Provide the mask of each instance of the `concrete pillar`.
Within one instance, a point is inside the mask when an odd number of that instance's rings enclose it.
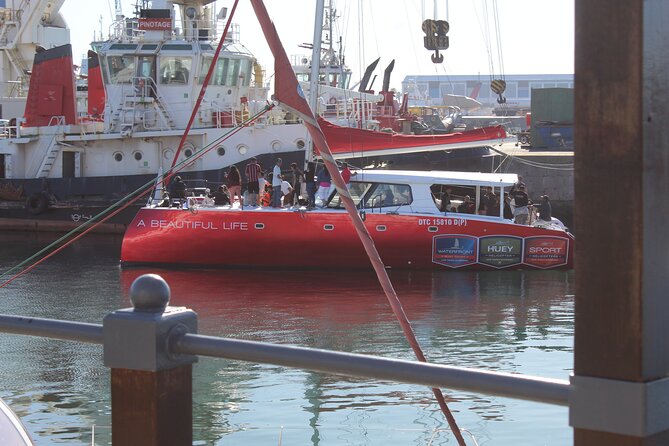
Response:
[[[669,349],[665,346],[669,337],[669,300],[666,295],[669,276],[669,231],[665,228],[669,215],[669,133],[665,124],[669,118],[669,28],[665,23],[669,17],[669,3],[664,0],[628,0],[621,2],[606,0],[576,0],[576,28],[575,79],[576,87],[575,120],[576,250],[575,368],[570,406],[570,423],[574,428],[574,446],[627,445],[644,446],[669,444]]]

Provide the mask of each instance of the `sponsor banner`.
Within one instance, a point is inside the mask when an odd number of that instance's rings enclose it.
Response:
[[[140,18],[138,30],[155,31],[168,31],[172,29],[172,22],[171,18]]]
[[[523,262],[528,265],[540,268],[548,268],[555,267],[567,264],[568,258],[568,239],[560,237],[540,236],[538,237],[529,237],[525,238],[524,255]]]
[[[450,267],[455,268],[473,264],[477,261],[477,237],[462,235],[442,235],[433,237],[433,243],[432,262]]]
[[[502,268],[520,264],[522,261],[522,238],[510,236],[488,236],[479,238],[479,263],[498,268]]]

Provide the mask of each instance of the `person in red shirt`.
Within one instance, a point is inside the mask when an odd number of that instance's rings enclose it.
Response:
[[[257,197],[260,192],[259,188],[259,184],[258,180],[262,170],[255,157],[252,157],[249,163],[245,167],[245,174],[247,178],[248,184],[248,190],[250,203],[253,207],[258,205]]]
[[[341,175],[346,185],[347,184],[348,185],[350,181],[351,176],[355,175],[356,173],[351,172],[349,166],[345,161],[343,164],[342,172],[341,170]]]

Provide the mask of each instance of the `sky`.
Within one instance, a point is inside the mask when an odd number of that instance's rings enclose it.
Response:
[[[333,0],[339,15],[336,30],[343,38],[346,62],[353,71],[354,82],[359,80],[365,67],[379,56],[381,60],[375,73],[382,77],[383,69],[395,58],[395,67],[391,79],[391,86],[400,89],[402,80],[409,75],[429,75],[550,74],[573,74],[574,61],[574,0],[398,0]],[[70,29],[75,61],[85,54],[94,36],[107,35],[114,11],[114,0],[66,0],[60,9]],[[309,50],[299,48],[297,44],[313,41],[315,8],[316,0],[265,0],[266,7],[274,21],[288,55],[309,55]],[[240,40],[258,59],[270,75],[272,71],[272,59],[248,0],[240,0],[233,22],[241,26]],[[431,62],[432,52],[423,47],[422,21],[428,19],[448,20],[450,47],[442,52],[445,61],[441,64]],[[122,10],[127,17],[132,15],[134,0],[122,0]],[[226,6],[231,11],[233,0],[217,0],[216,10]],[[498,20],[494,20],[495,4]]]

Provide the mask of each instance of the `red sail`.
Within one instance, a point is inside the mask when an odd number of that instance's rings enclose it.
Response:
[[[25,112],[26,127],[46,126],[57,123],[51,118],[63,116],[66,124],[76,124],[76,105],[71,45],[67,44],[36,53],[34,60]]]

